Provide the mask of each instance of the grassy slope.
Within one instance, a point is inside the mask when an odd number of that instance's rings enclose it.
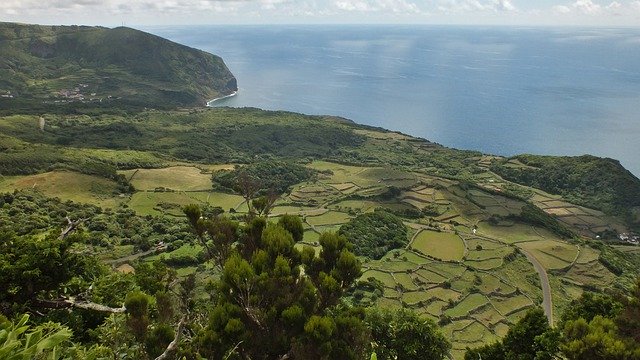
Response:
[[[83,83],[88,86],[80,88],[86,102],[101,106],[100,99],[109,105],[118,104],[161,107],[181,105],[202,105],[208,100],[237,90],[236,80],[219,57],[136,30],[122,27],[111,29],[102,27],[70,26],[47,26],[0,23],[0,91],[10,91],[14,98],[2,98],[0,109],[41,107],[40,101],[35,104],[30,100],[39,99],[50,103],[64,98],[57,93],[62,90],[74,89]],[[79,106],[76,100],[75,107]]]
[[[640,228],[640,220],[631,218],[633,209],[640,208],[640,180],[623,167],[619,162],[615,160],[586,155],[577,157],[558,157],[527,155],[521,155],[514,158],[517,164],[524,164],[524,166],[514,166],[514,161],[499,161],[492,166],[492,170],[508,180],[538,188],[553,194],[559,194],[571,202],[591,208],[601,210],[609,214],[627,216],[629,221]]]

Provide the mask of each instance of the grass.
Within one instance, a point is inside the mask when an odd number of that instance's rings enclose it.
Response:
[[[447,278],[437,273],[430,271],[426,269],[421,269],[416,271],[416,272],[420,277],[421,279],[427,283],[434,284],[439,284],[447,280]]]
[[[457,235],[452,233],[438,232],[423,230],[414,239],[411,244],[412,248],[435,258],[443,260],[453,260],[458,261],[462,260],[464,253],[464,244],[461,238]]]
[[[124,202],[125,198],[117,197],[117,184],[110,180],[100,177],[68,171],[58,170],[34,175],[5,177],[0,178],[0,192],[12,192],[16,189],[20,190],[25,189],[35,189],[50,197],[57,197],[63,200],[71,200],[76,202],[92,204],[107,208],[113,208]]]
[[[174,190],[184,191],[203,190],[210,190],[212,185],[210,174],[206,174],[196,167],[180,166],[175,166],[159,169],[143,169],[129,170],[122,172],[127,176],[134,187],[139,190],[151,190],[162,187]]]
[[[402,296],[402,301],[403,301],[410,305],[428,301],[431,298],[428,293],[420,291],[412,291],[408,292],[404,292]]]
[[[212,206],[220,206],[223,210],[228,211],[232,208],[236,210],[240,210],[240,205],[245,201],[241,196],[237,195],[218,192],[195,192],[193,193],[188,193],[190,197],[195,200],[207,203]]]
[[[483,324],[487,327],[491,327],[496,324],[504,320],[504,317],[493,308],[488,306],[487,309],[473,316],[477,320]]]
[[[510,314],[514,312],[518,312],[519,310],[533,305],[530,299],[522,295],[518,295],[516,296],[511,296],[504,298],[493,298],[491,301],[493,305],[501,314],[506,315]]]
[[[445,314],[454,318],[460,317],[468,314],[473,310],[478,308],[488,303],[487,299],[484,295],[475,293],[469,295],[454,307],[445,311]]]
[[[582,246],[580,249],[580,253],[577,260],[575,261],[579,264],[586,264],[595,261],[597,261],[599,257],[599,252],[587,246]]]
[[[576,246],[558,241],[548,240],[544,240],[540,241],[536,241],[519,243],[518,246],[528,251],[547,269],[561,269],[565,268],[571,264],[578,254],[578,250]]]
[[[394,277],[395,277],[397,283],[403,287],[407,291],[416,291],[419,289],[415,284],[412,276],[406,273],[394,273]]]
[[[166,213],[176,215],[181,215],[181,207],[193,203],[197,203],[197,200],[184,193],[176,192],[137,192],[132,195],[128,203],[129,207],[141,215],[161,215]]]
[[[432,298],[436,298],[447,302],[450,300],[454,300],[454,301],[460,298],[461,294],[451,289],[447,289],[440,287],[436,287],[431,289],[430,288],[427,292],[430,296]]]
[[[292,214],[299,215],[303,214],[309,211],[315,209],[311,207],[297,206],[283,205],[281,206],[276,206],[271,210],[271,214],[274,215]]]
[[[362,274],[361,279],[365,280],[371,277],[381,281],[386,287],[395,288],[396,284],[396,282],[392,275],[390,273],[374,270],[367,270]]]
[[[375,208],[380,206],[380,204],[376,202],[364,200],[346,200],[334,204],[329,207],[340,210],[347,210],[352,209],[357,211],[366,212],[373,211]]]
[[[313,226],[320,226],[329,225],[342,224],[348,222],[351,218],[348,214],[334,211],[330,211],[326,213],[318,216],[306,216],[306,222]]]
[[[496,238],[506,243],[514,243],[539,240],[553,239],[558,237],[548,231],[528,225],[518,223],[501,226],[492,225],[485,222],[478,223],[478,235],[484,235],[489,237]]]

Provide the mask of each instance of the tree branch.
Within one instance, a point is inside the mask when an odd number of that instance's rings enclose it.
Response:
[[[74,231],[78,228],[77,227],[87,220],[86,218],[73,221],[68,217],[66,217],[66,219],[68,223],[68,225],[66,229],[62,230],[60,238],[61,240],[64,239]]]
[[[37,305],[47,308],[68,308],[72,307],[91,310],[102,312],[115,313],[124,313],[127,309],[123,306],[119,308],[111,307],[96,303],[82,300],[77,302],[73,297],[68,299],[46,300],[36,300]]]
[[[186,316],[187,315],[183,316],[178,324],[174,340],[170,343],[162,354],[155,358],[155,360],[164,360],[169,359],[169,356],[177,349],[186,320]]]

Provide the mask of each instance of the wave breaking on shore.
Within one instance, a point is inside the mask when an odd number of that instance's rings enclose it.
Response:
[[[212,107],[214,102],[218,101],[235,96],[237,95],[237,91],[235,91],[231,93],[231,94],[216,98],[213,99],[209,101],[207,101],[206,106],[208,107]]]

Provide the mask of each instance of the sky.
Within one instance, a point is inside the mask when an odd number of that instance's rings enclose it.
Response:
[[[117,26],[140,26],[238,24],[435,24],[482,25],[547,26],[640,26],[640,0],[424,0],[139,0],[0,0],[0,21],[47,24],[71,24]]]

